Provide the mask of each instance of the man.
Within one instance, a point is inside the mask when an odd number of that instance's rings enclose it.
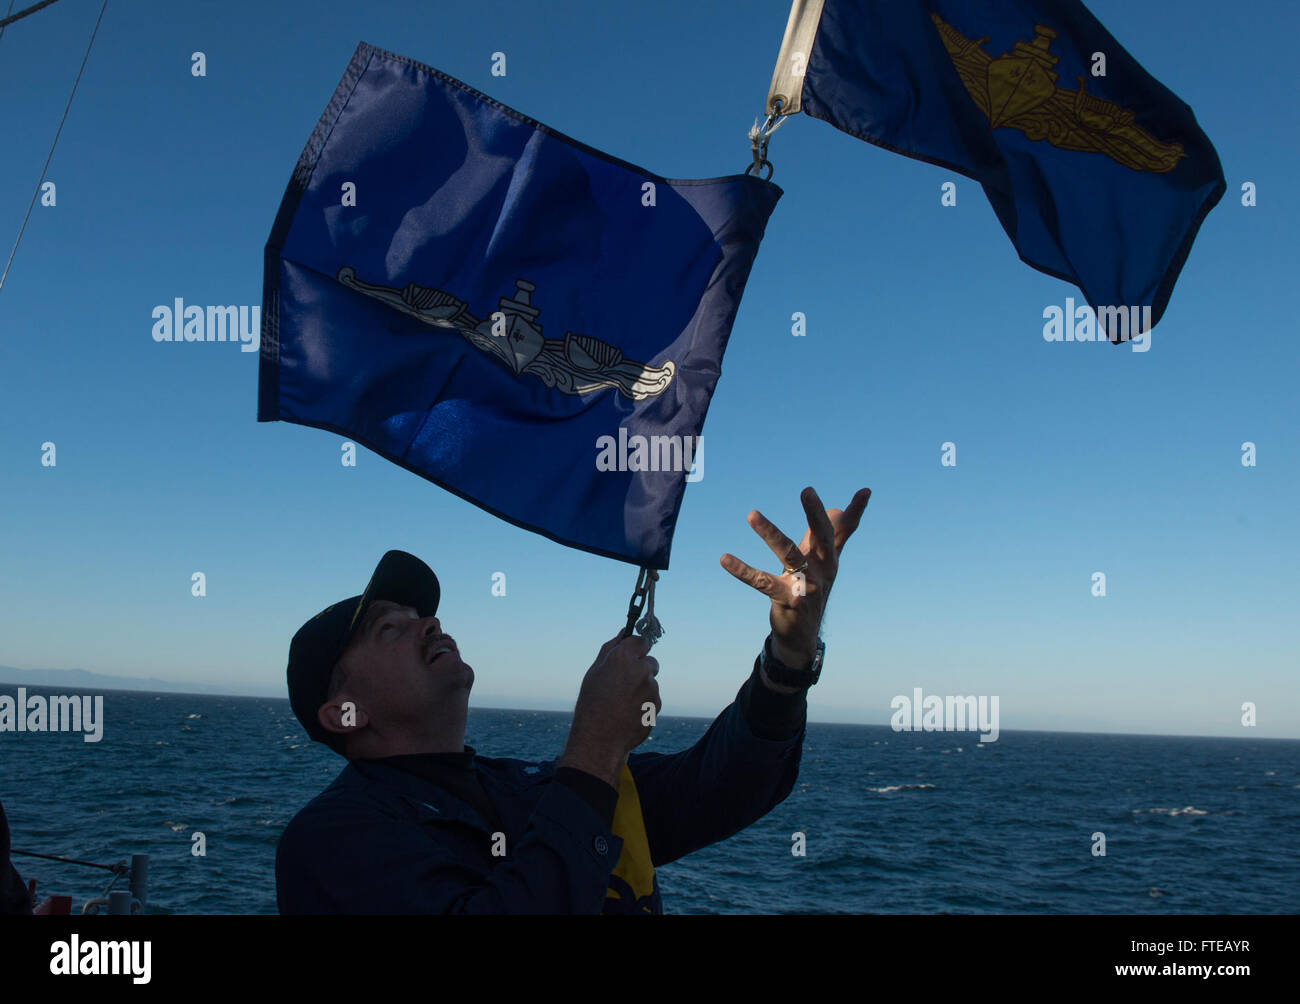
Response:
[[[644,639],[622,633],[603,645],[581,686],[565,750],[558,761],[536,764],[481,756],[463,743],[473,671],[436,616],[441,587],[431,569],[409,554],[392,550],[380,561],[364,594],[331,606],[301,627],[291,643],[287,674],[292,707],[308,734],[350,761],[332,785],[293,818],[280,839],[276,863],[278,902],[281,913],[662,913],[653,868],[728,837],[762,817],[789,794],[797,777],[806,713],[805,693],[821,672],[819,629],[841,549],[860,521],[871,492],[859,490],[845,511],[825,509],[810,487],[801,496],[810,527],[798,546],[755,510],[748,522],[783,563],[784,573],[761,573],[728,553],[720,561],[727,571],[771,599],[770,634],[735,702],[723,711],[695,746],[675,754],[630,754],[650,733],[648,708],[660,709],[656,664]]]

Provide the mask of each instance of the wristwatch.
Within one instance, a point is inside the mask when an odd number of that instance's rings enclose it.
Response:
[[[818,682],[824,658],[825,645],[819,636],[814,657],[810,666],[800,669],[788,667],[774,657],[771,650],[771,634],[765,641],[760,659],[762,668],[771,681],[783,686],[798,687],[810,687]]]

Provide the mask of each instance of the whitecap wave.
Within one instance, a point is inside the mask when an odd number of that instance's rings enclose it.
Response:
[[[1208,810],[1199,809],[1193,806],[1187,806],[1182,808],[1158,807],[1147,809],[1140,809],[1132,810],[1133,814],[1147,814],[1177,816],[1182,815],[1191,815],[1196,816],[1208,814]]]

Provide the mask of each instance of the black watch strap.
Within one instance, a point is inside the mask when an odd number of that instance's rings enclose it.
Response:
[[[760,659],[763,670],[771,681],[782,686],[799,687],[811,687],[818,682],[824,658],[825,643],[819,638],[814,658],[810,666],[797,669],[786,666],[775,658],[771,650],[771,635],[765,641]]]

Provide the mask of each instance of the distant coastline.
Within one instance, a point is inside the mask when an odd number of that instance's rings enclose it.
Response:
[[[216,686],[158,679],[125,677],[97,673],[81,669],[55,670],[23,670],[0,665],[0,685],[14,685],[65,688],[159,693],[200,694],[212,696],[257,697],[286,697],[283,692],[269,690],[257,693],[234,693]]]

